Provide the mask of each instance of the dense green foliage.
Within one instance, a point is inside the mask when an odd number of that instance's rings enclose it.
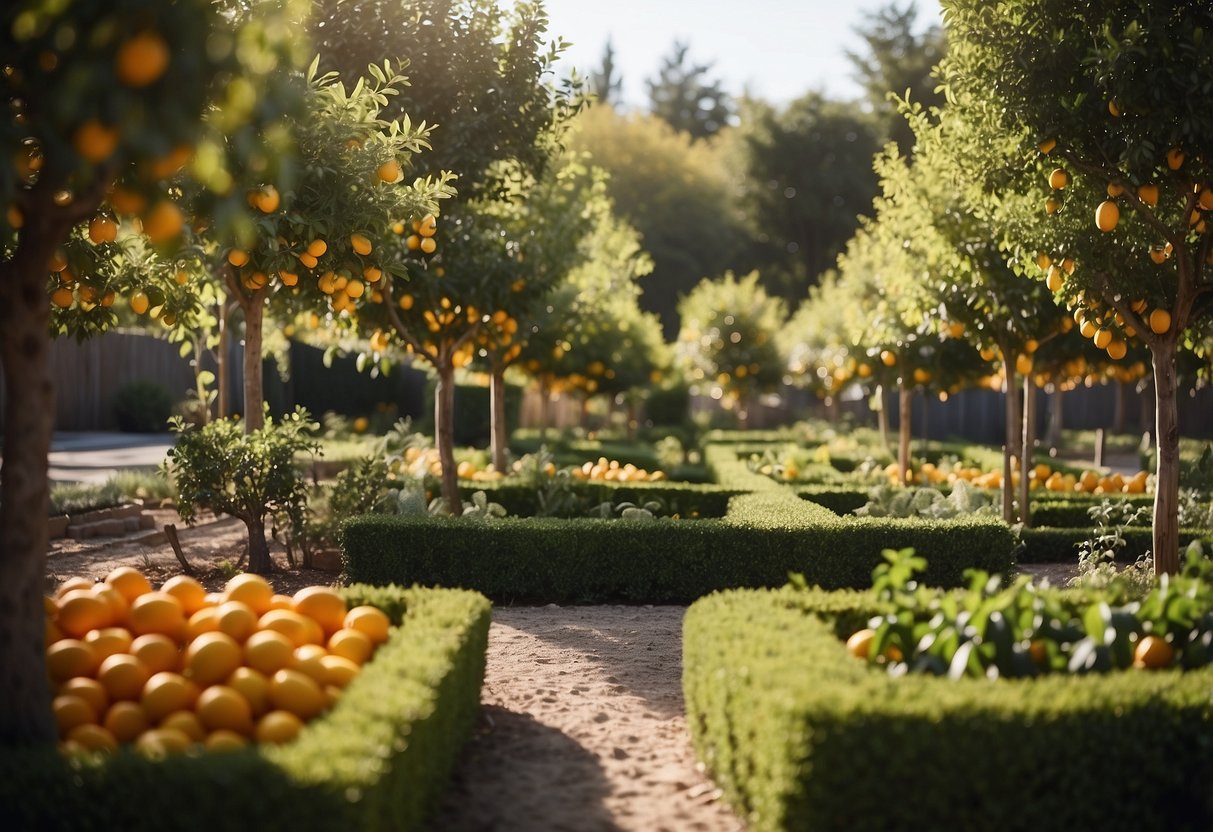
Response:
[[[178,830],[281,829],[315,832],[344,828],[379,830],[424,830],[426,813],[441,796],[463,743],[470,737],[478,714],[490,615],[489,603],[477,594],[447,590],[353,587],[343,590],[350,604],[371,603],[381,607],[400,626],[326,716],[307,725],[296,741],[286,746],[149,759],[127,750],[96,761],[68,759],[53,747],[27,751],[5,749],[0,755],[0,825],[7,829],[164,829],[167,817]]]
[[[806,829],[857,832],[930,828],[985,829],[995,817],[998,829],[1044,832],[1078,829],[1206,829],[1213,821],[1213,808],[1204,785],[1213,774],[1213,757],[1206,743],[1193,741],[1193,731],[1213,718],[1208,699],[1210,670],[1119,673],[1085,678],[1053,676],[1017,681],[952,680],[921,676],[894,678],[848,655],[841,640],[864,619],[883,610],[870,593],[783,592],[736,591],[705,598],[690,607],[684,627],[684,686],[689,726],[697,752],[729,799],[754,830]]]

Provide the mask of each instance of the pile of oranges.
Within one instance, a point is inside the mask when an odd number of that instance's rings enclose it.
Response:
[[[241,748],[251,742],[272,744],[292,741],[305,723],[329,708],[389,635],[390,619],[378,608],[362,605],[349,610],[341,595],[331,587],[308,587],[291,596],[277,595],[263,577],[246,573],[234,576],[220,593],[211,593],[187,575],[170,578],[156,591],[141,571],[119,566],[100,583],[73,577],[46,599],[46,662],[54,696],[53,709],[64,751],[111,751],[126,743],[153,757],[201,746],[213,750]]]

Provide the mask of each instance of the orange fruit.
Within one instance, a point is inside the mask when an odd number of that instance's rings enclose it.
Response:
[[[160,591],[176,597],[181,604],[184,612],[187,616],[191,616],[206,606],[206,592],[203,586],[194,578],[184,575],[179,575],[171,578],[162,584]]]
[[[399,181],[403,177],[403,172],[400,165],[396,160],[392,159],[385,162],[378,167],[376,172],[380,181],[387,183],[394,183]]]
[[[82,123],[73,136],[73,146],[80,157],[90,162],[97,163],[102,162],[110,158],[117,148],[120,136],[118,128],[103,124],[94,118]]]
[[[1047,155],[1056,147],[1056,139],[1050,138],[1041,142],[1038,147],[1042,154]]]
[[[191,743],[189,736],[177,728],[153,728],[140,735],[135,742],[134,747],[140,753],[153,758],[160,758],[170,754],[183,753],[188,750]]]
[[[305,252],[298,255],[297,256],[301,264],[307,268],[314,269],[318,264],[318,259],[315,257]]]
[[[224,729],[243,735],[251,735],[253,728],[252,711],[249,702],[236,690],[225,685],[214,685],[203,690],[195,707],[195,712],[204,727],[209,731]]]
[[[1172,663],[1175,657],[1175,651],[1171,644],[1161,637],[1154,635],[1146,635],[1139,640],[1135,648],[1133,666],[1148,669],[1158,669],[1167,667]]]
[[[360,234],[353,234],[350,239],[352,249],[358,254],[363,256],[371,254],[372,249],[372,245],[368,238]]]
[[[138,570],[129,566],[122,566],[114,569],[107,575],[104,582],[117,590],[128,602],[132,602],[140,596],[152,591],[152,586],[149,580]]]
[[[117,224],[110,218],[103,216],[98,216],[90,220],[88,228],[88,237],[93,244],[113,243],[116,239],[118,228]]]
[[[168,154],[153,161],[150,166],[150,171],[156,179],[165,179],[170,177],[183,167],[190,159],[194,151],[193,147],[187,144],[177,146]]]
[[[274,592],[267,580],[263,577],[254,573],[242,573],[230,579],[226,584],[224,590],[224,595],[227,600],[240,602],[246,604],[258,617],[269,610]]]
[[[367,636],[373,644],[380,644],[388,639],[391,623],[389,618],[383,611],[376,607],[368,605],[361,605],[350,610],[345,617],[343,624],[344,628],[356,630]]]
[[[1185,159],[1185,155],[1184,151],[1177,147],[1173,147],[1166,153],[1166,161],[1170,170],[1174,171],[1179,169],[1183,164]]]
[[[101,662],[92,646],[83,641],[71,638],[57,640],[47,648],[46,661],[48,672],[53,681],[61,683],[78,676],[92,677]]]
[[[314,620],[321,625],[327,636],[342,628],[347,610],[346,601],[337,591],[329,587],[313,586],[298,591],[293,597],[295,611]]]
[[[163,243],[179,236],[184,228],[184,216],[176,203],[168,199],[161,199],[142,218],[144,232],[152,243],[157,244]]]
[[[69,591],[82,589],[85,590],[90,590],[94,588],[95,582],[87,578],[75,576],[67,579],[58,587],[55,597],[61,600]]]
[[[56,622],[61,631],[71,638],[81,638],[91,630],[110,626],[113,622],[113,612],[111,606],[104,597],[91,590],[74,589],[59,598],[59,611]]]
[[[206,632],[216,632],[220,630],[220,608],[216,606],[206,606],[191,614],[187,622],[187,639],[191,640]]]
[[[1157,205],[1159,194],[1158,186],[1154,184],[1143,184],[1137,190],[1137,195],[1142,202],[1152,207]]]
[[[433,237],[436,233],[436,217],[432,214],[428,214],[419,221],[417,228],[418,233],[423,237]]]
[[[1110,200],[1106,200],[1097,206],[1095,214],[1095,220],[1097,228],[1103,232],[1111,232],[1117,227],[1119,219],[1119,209],[1116,203]]]
[[[419,247],[424,254],[431,254],[435,252],[438,244],[430,237],[423,237],[420,242]]]
[[[108,752],[115,751],[118,746],[118,741],[110,731],[100,725],[89,723],[78,725],[70,730],[66,736],[69,741],[77,744],[90,751],[99,752]]]
[[[110,703],[109,696],[104,686],[95,679],[81,676],[72,678],[63,683],[56,693],[60,695],[73,694],[86,700],[98,715],[105,713]]]
[[[204,743],[208,752],[222,752],[239,750],[248,746],[249,742],[247,738],[235,732],[224,729],[220,729],[209,733]]]
[[[253,192],[252,200],[255,207],[263,213],[268,214],[274,213],[278,208],[280,204],[280,196],[276,188],[271,185],[267,185]]]
[[[1069,174],[1063,168],[1055,168],[1049,175],[1048,179],[1050,187],[1055,190],[1062,190],[1069,184],[1070,180]]]
[[[271,611],[279,609],[293,610],[293,600],[290,595],[276,594],[271,598]]]
[[[308,643],[307,637],[310,631],[306,620],[301,614],[291,609],[271,609],[258,620],[258,630],[273,630],[281,633],[289,638],[295,647]]]
[[[163,37],[153,31],[145,31],[137,34],[124,42],[119,48],[115,57],[115,71],[121,83],[129,87],[140,88],[152,84],[162,76],[168,67],[171,56],[169,47]]]
[[[120,701],[112,704],[106,713],[103,722],[104,727],[121,743],[130,743],[151,726],[142,708],[138,703],[130,701]]]
[[[238,642],[244,642],[256,629],[257,615],[249,605],[240,601],[228,600],[218,606],[217,611],[219,630],[234,638]]]
[[[1107,345],[1106,350],[1110,358],[1118,361],[1124,358],[1127,353],[1127,346],[1125,342],[1118,339],[1114,339]]]
[[[329,654],[319,658],[324,671],[323,684],[327,686],[332,686],[343,688],[358,675],[360,668],[358,664],[342,656]]]
[[[84,697],[74,694],[63,694],[55,697],[52,703],[52,710],[61,737],[66,735],[71,729],[81,724],[93,724],[97,722],[98,714]]]
[[[138,192],[122,188],[115,188],[108,196],[108,201],[116,213],[124,215],[132,215],[142,212],[146,205],[146,198]]]
[[[847,641],[846,646],[849,653],[857,658],[868,659],[870,654],[870,647],[875,637],[875,631],[869,628],[865,628],[858,631],[850,636]]]
[[[319,238],[314,240],[308,245],[306,250],[307,254],[314,258],[318,258],[324,255],[327,251],[327,243],[322,239]]]
[[[202,687],[216,684],[226,679],[242,662],[242,648],[232,637],[222,632],[202,633],[187,646],[185,654],[185,667],[184,674]]]
[[[406,246],[408,250],[413,251],[418,250],[420,247],[422,238],[416,234],[410,234],[406,239]]]
[[[83,640],[92,647],[99,661],[103,660],[114,654],[130,653],[133,641],[130,632],[124,628],[118,627],[108,627],[88,631]]]
[[[284,710],[274,710],[266,714],[258,720],[254,732],[256,742],[264,744],[281,744],[293,741],[302,728],[302,721],[294,713]]]
[[[1148,317],[1148,324],[1151,330],[1156,334],[1165,334],[1171,327],[1171,315],[1166,309],[1154,309]]]
[[[131,297],[129,303],[131,309],[135,314],[140,315],[146,313],[150,305],[150,300],[147,294],[141,291],[137,291]]]
[[[246,665],[268,676],[290,665],[292,661],[295,648],[294,642],[287,636],[277,630],[261,630],[249,636],[244,646],[244,660]]]
[[[138,597],[132,602],[130,612],[130,626],[132,631],[140,635],[151,633],[161,633],[177,640],[184,639],[187,628],[186,618],[180,602],[176,597],[165,592],[151,591]]]
[[[191,742],[198,743],[203,741],[207,733],[199,717],[194,711],[186,710],[180,710],[169,714],[161,720],[158,727],[165,729],[175,729],[180,731],[188,737]]]
[[[175,671],[179,668],[181,660],[181,653],[174,640],[163,634],[153,633],[139,636],[132,642],[129,652],[141,661],[146,668],[153,674],[165,671]]]
[[[232,249],[227,256],[228,263],[238,268],[245,266],[249,260],[249,256],[247,252],[241,249]]]
[[[274,708],[289,711],[303,720],[307,720],[323,711],[327,704],[326,698],[319,684],[310,676],[300,671],[291,669],[283,669],[274,673],[270,680],[269,693],[269,701]]]
[[[236,669],[226,681],[227,686],[240,693],[248,703],[254,716],[259,716],[269,710],[269,678],[261,672],[249,667],[241,667]]]
[[[195,684],[178,673],[165,671],[153,674],[144,687],[140,699],[144,712],[151,721],[158,722],[173,711],[192,709],[199,692]]]
[[[322,686],[326,675],[321,659],[328,654],[324,647],[317,645],[305,645],[295,649],[289,668],[303,673],[307,675]]]
[[[370,657],[374,650],[374,646],[369,637],[360,631],[352,629],[341,629],[332,635],[328,643],[329,652],[335,655],[342,656],[360,665],[364,664]]]
[[[118,626],[126,626],[129,615],[129,602],[118,590],[106,583],[99,583],[93,588],[93,593],[104,600],[109,606],[112,618],[112,624]]]
[[[152,675],[149,669],[135,656],[121,653],[110,656],[102,661],[97,672],[97,680],[104,686],[112,701],[139,699],[145,685]]]

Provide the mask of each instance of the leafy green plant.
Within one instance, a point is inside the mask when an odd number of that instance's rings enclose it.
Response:
[[[489,501],[485,491],[475,491],[470,501],[463,501],[463,511],[460,517],[471,521],[486,522],[505,517],[507,512],[499,503]]]
[[[918,517],[940,520],[975,514],[992,515],[996,514],[992,493],[975,488],[963,480],[956,480],[947,496],[935,488],[910,489],[883,484],[870,490],[868,503],[856,510],[855,514],[860,516],[905,518]]]
[[[1123,530],[1131,526],[1146,526],[1151,518],[1151,509],[1146,506],[1136,506],[1125,500],[1114,501],[1106,499],[1088,509],[1088,515],[1096,522],[1091,537],[1079,544],[1079,574],[1069,582],[1072,587],[1101,590],[1114,589],[1138,597],[1145,595],[1153,585],[1153,557],[1147,551],[1133,564],[1119,570],[1116,564],[1116,553],[1127,545]]]
[[[602,519],[610,519],[617,516],[626,520],[652,520],[665,510],[661,501],[651,500],[640,505],[626,501],[615,504],[608,501],[602,503],[590,510],[587,516]]]
[[[263,427],[246,434],[241,423],[233,419],[217,420],[200,428],[188,424],[178,416],[171,423],[178,436],[177,444],[169,452],[164,468],[177,482],[179,493],[178,511],[187,523],[193,523],[198,509],[203,508],[240,519],[247,526],[249,537],[249,570],[263,574],[273,570],[265,534],[266,518],[279,514],[286,519],[295,537],[301,537],[306,524],[307,491],[305,479],[295,460],[295,454],[320,452],[320,446],[312,437],[318,426],[304,409],[299,408],[276,423],[267,417]]]
[[[125,432],[146,433],[164,432],[172,412],[173,403],[170,394],[162,385],[147,381],[136,381],[122,387],[116,392],[113,402],[114,416],[120,430]]]

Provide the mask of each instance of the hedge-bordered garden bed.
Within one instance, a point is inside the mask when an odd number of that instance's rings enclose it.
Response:
[[[1121,830],[1202,830],[1213,828],[1213,745],[1209,741],[1213,709],[1209,696],[1213,670],[1164,671],[997,681],[914,676],[897,679],[847,654],[841,638],[877,608],[872,596],[864,593],[784,592],[735,591],[704,598],[690,608],[684,626],[684,686],[688,723],[697,752],[751,829],[873,830],[976,829],[1041,832],[1082,829]]]
[[[396,622],[403,621],[329,713],[306,726],[298,738],[286,746],[149,759],[125,749],[93,765],[69,760],[54,749],[0,751],[0,829],[56,829],[189,830],[244,829],[330,832],[336,829],[381,830],[422,830],[428,810],[442,794],[457,757],[475,725],[484,670],[490,612],[488,600],[474,593],[445,590],[352,586],[343,591],[351,604],[370,603],[382,607]]]

